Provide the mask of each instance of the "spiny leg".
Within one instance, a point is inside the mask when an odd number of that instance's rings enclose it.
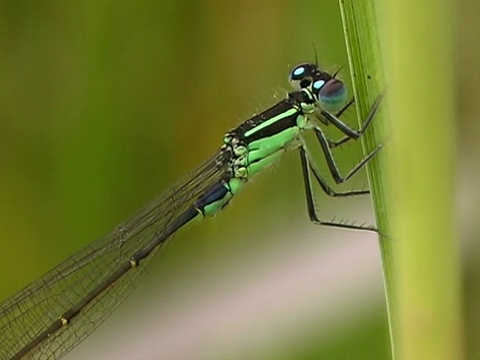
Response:
[[[327,139],[329,143],[329,147],[332,149],[337,147],[353,139],[349,136],[345,136],[338,140],[332,140],[328,138]],[[335,117],[340,118],[344,112],[350,108],[355,102],[355,98],[353,98],[343,106],[335,115]],[[328,126],[328,122],[326,119],[325,122]],[[321,117],[321,110],[319,110]]]
[[[360,170],[382,147],[382,145],[378,146],[359,163],[345,176],[341,175],[333,157],[331,150],[335,147],[352,139],[356,139],[362,135],[366,131],[374,116],[383,97],[381,94],[377,99],[372,107],[368,116],[362,127],[358,130],[354,130],[344,123],[338,118],[354,101],[354,99],[350,100],[335,116],[327,112],[322,110],[322,113],[327,121],[327,123],[331,123],[344,133],[345,137],[335,142],[327,138],[320,127],[315,127],[315,133],[323,151],[329,169],[332,176],[337,184],[345,182]]]
[[[371,158],[377,154],[383,146],[382,144],[378,145],[375,149],[366,156],[344,176],[341,175],[337,165],[334,158],[327,139],[325,135],[320,128],[315,128],[315,133],[319,142],[323,152],[327,163],[328,168],[334,180],[337,184],[341,184],[349,179],[354,175],[371,160]]]
[[[372,226],[367,226],[351,224],[344,223],[332,221],[326,221],[320,220],[316,213],[311,184],[310,168],[304,147],[300,147],[300,156],[302,165],[302,169],[307,205],[308,214],[311,221],[316,224],[324,226],[347,229],[359,230],[375,232],[379,232],[376,228]],[[319,181],[320,186],[325,190],[324,185],[326,183]],[[349,196],[348,194],[343,196]]]
[[[349,136],[345,136],[338,140],[332,140],[328,138],[327,138],[329,145],[330,149],[336,148],[337,147],[353,139]],[[343,113],[355,103],[355,99],[353,98],[343,106],[334,116],[338,118],[341,117]],[[328,120],[324,122],[328,125]],[[320,117],[321,115],[321,109],[320,111]],[[319,117],[318,114],[317,117]]]
[[[333,141],[328,138],[329,147],[332,149],[341,145],[353,139],[357,139],[364,134],[371,122],[373,118],[377,111],[381,101],[383,99],[383,95],[380,95],[372,106],[368,115],[362,126],[359,130],[355,130],[350,127],[341,121],[339,118],[354,102],[354,99],[350,100],[341,110],[334,115],[326,111],[321,110],[321,115],[325,118],[327,123],[331,123],[332,124],[345,134],[345,136],[337,141]]]
[[[302,171],[305,178],[305,173],[311,171],[313,174],[319,185],[325,193],[327,195],[333,197],[345,197],[363,195],[371,193],[369,190],[351,190],[342,192],[338,192],[328,185],[328,183],[324,180],[314,162],[311,160],[308,152],[304,146],[301,146],[299,152],[300,150],[300,158],[302,167]]]

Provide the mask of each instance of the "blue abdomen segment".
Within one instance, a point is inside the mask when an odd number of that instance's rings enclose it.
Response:
[[[242,186],[242,181],[238,179],[233,178],[228,180],[219,182],[211,186],[211,188],[201,197],[194,203],[194,208],[204,216],[213,216],[215,215],[226,206],[233,196],[239,191]]]

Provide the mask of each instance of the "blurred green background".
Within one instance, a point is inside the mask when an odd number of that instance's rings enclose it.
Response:
[[[0,6],[0,131],[2,135],[0,149],[0,299],[4,299],[44,273],[91,240],[106,233],[189,170],[208,158],[218,148],[225,132],[258,111],[274,103],[288,90],[287,73],[298,62],[314,60],[313,45],[317,49],[319,62],[332,72],[347,63],[338,4],[334,1],[93,1],[1,1]],[[94,334],[68,355],[67,359],[385,359],[389,357],[387,328],[378,245],[374,235],[319,228],[308,221],[297,154],[288,154],[280,164],[260,176],[220,216],[180,231],[153,262],[148,276],[109,320]],[[465,312],[468,352],[473,360],[479,352],[480,257],[478,213],[479,113],[480,50],[470,40],[479,33],[475,23],[480,5],[472,0],[458,1],[458,42],[457,81],[459,105],[459,208],[465,276]],[[330,201],[317,191],[317,207],[325,219],[372,220],[368,199]],[[340,149],[339,165],[345,170],[360,159],[359,146],[350,145]],[[367,181],[361,175],[345,188],[362,187]],[[353,112],[349,112],[350,125],[357,123]],[[341,72],[348,84],[348,69]]]

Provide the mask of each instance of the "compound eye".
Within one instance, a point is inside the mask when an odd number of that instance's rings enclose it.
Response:
[[[331,79],[325,83],[323,80],[318,80],[313,83],[312,87],[315,94],[317,94],[318,99],[323,109],[330,112],[338,110],[345,104],[347,93],[345,84],[341,80],[335,79]]]

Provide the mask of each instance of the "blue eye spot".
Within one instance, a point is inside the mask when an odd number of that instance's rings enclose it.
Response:
[[[302,66],[303,67],[299,67],[293,71],[293,75],[296,76],[300,76],[305,72],[305,68]]]
[[[324,86],[325,82],[324,80],[319,80],[315,81],[312,85],[312,86],[315,90],[319,90],[320,89]]]

